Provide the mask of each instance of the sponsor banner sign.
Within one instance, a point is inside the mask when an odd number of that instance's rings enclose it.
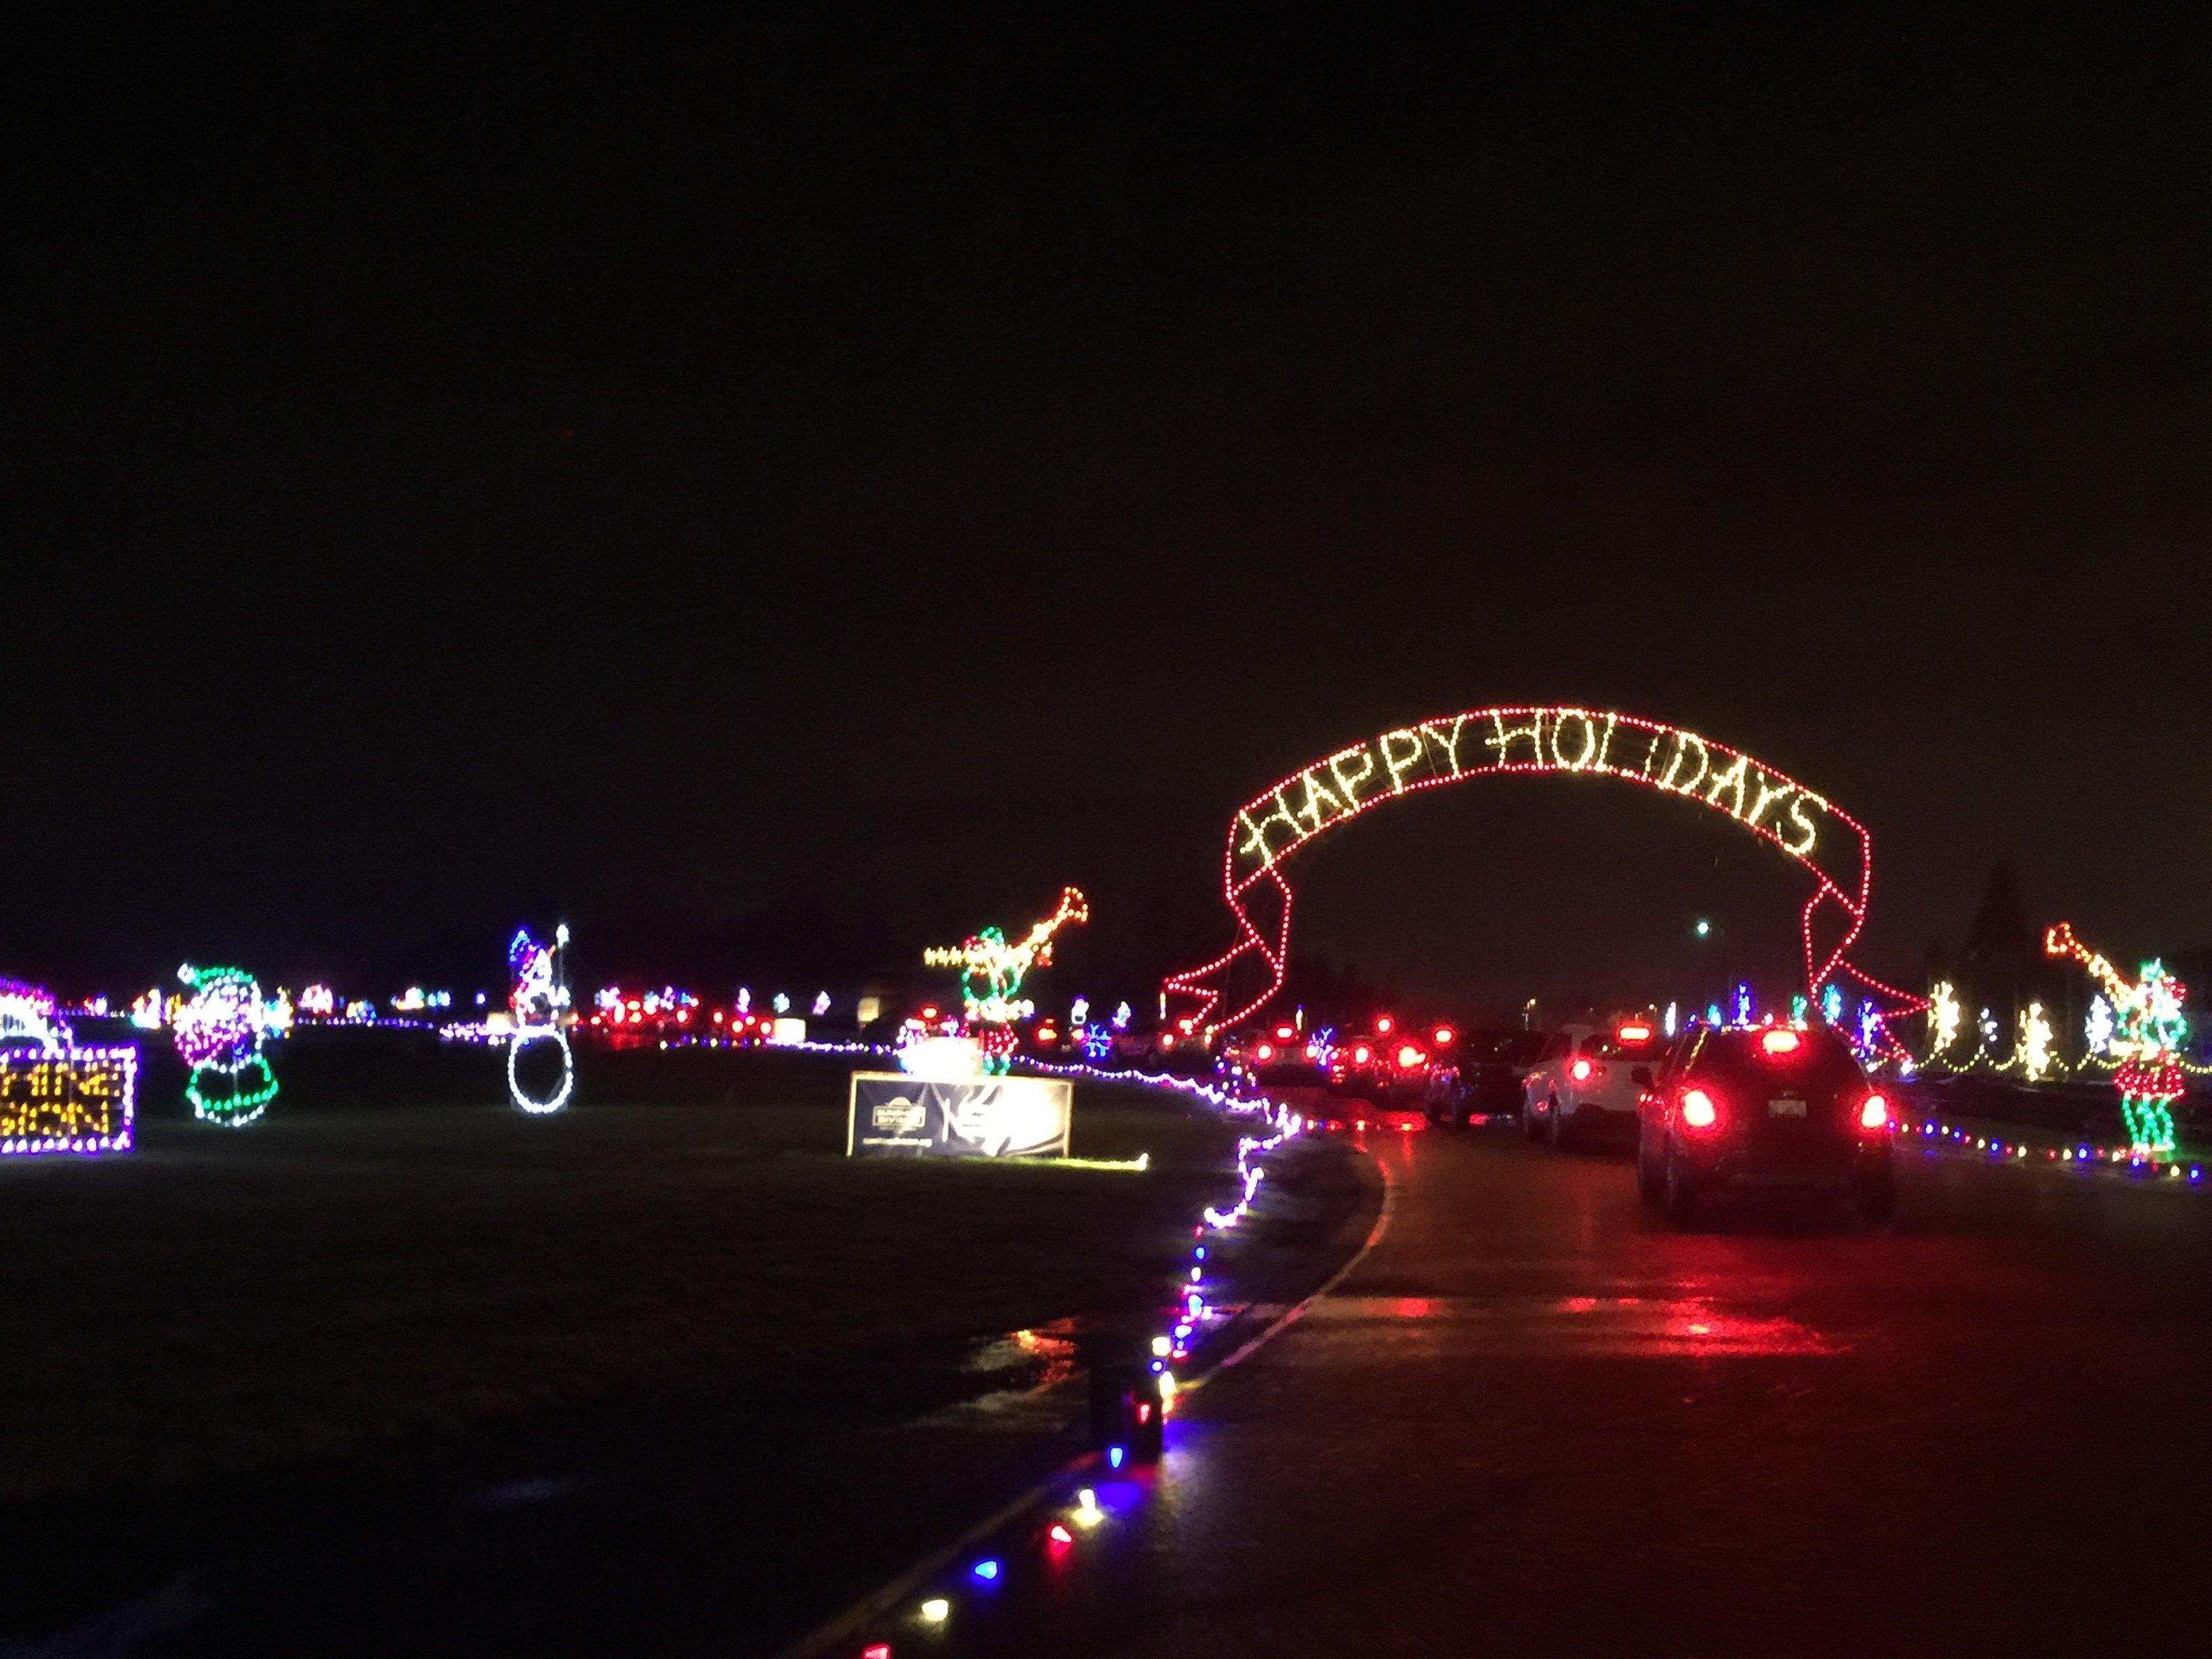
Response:
[[[1065,1080],[1012,1076],[959,1080],[933,1080],[901,1073],[854,1073],[848,1109],[848,1156],[1030,1158],[1067,1156],[1072,1116],[1073,1085]]]
[[[94,1153],[129,1150],[131,1141],[137,1053],[132,1048],[0,1052],[0,1155],[54,1152]]]

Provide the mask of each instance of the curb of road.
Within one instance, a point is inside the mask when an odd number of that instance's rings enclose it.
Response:
[[[862,1626],[902,1601],[968,1551],[1028,1510],[1048,1500],[1072,1478],[1099,1463],[1102,1455],[1094,1449],[1079,1455],[890,1580],[860,1597],[794,1643],[779,1650],[774,1659],[816,1659],[829,1644],[852,1638]],[[1194,1394],[1225,1370],[1246,1360],[1301,1317],[1313,1304],[1331,1293],[1384,1237],[1394,1212],[1395,1189],[1386,1165],[1364,1147],[1357,1149],[1380,1176],[1382,1194],[1374,1223],[1359,1247],[1324,1282],[1230,1352],[1183,1383],[1181,1392]]]

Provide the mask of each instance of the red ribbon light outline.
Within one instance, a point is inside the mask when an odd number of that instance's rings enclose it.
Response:
[[[1477,777],[1510,773],[1553,773],[1615,778],[1688,799],[1735,818],[1741,826],[1768,841],[1811,873],[1816,885],[1800,914],[1806,983],[1815,1000],[1828,980],[1844,975],[1883,1004],[1883,1042],[1901,1055],[1902,1046],[1887,1027],[1890,1018],[1925,1009],[1926,1000],[1873,978],[1846,958],[1863,928],[1871,884],[1871,838],[1863,825],[1788,775],[1692,731],[1639,717],[1566,705],[1485,708],[1391,730],[1303,767],[1245,805],[1230,825],[1224,858],[1224,896],[1239,930],[1231,948],[1208,962],[1167,977],[1164,994],[1199,999],[1189,1022],[1210,1036],[1256,1012],[1281,988],[1286,971],[1292,892],[1281,871],[1285,860],[1325,830],[1391,799]],[[1747,787],[1758,789],[1765,805],[1804,799],[1857,837],[1856,879],[1837,878],[1815,860],[1819,843],[1800,851],[1762,822],[1743,820]],[[1216,1019],[1224,987],[1205,982],[1255,951],[1268,967],[1270,982],[1256,997]],[[1460,764],[1459,750],[1476,726],[1487,726],[1498,757],[1475,767]],[[1615,740],[1623,732],[1647,736],[1641,768],[1632,769],[1610,763]],[[1580,721],[1590,740],[1576,764],[1561,757],[1559,729],[1568,720]],[[1841,912],[1842,935],[1823,953],[1815,939],[1816,917],[1830,904]],[[1399,767],[1388,739],[1414,738],[1424,776],[1403,781],[1416,763]],[[1265,932],[1247,908],[1273,888],[1279,902],[1272,929]],[[1672,785],[1688,744],[1696,744],[1705,763],[1687,786]],[[1265,838],[1268,825],[1287,823],[1295,831],[1309,815],[1312,823],[1277,849]],[[1717,804],[1724,780],[1741,768],[1733,811]],[[1374,779],[1376,757],[1389,771],[1389,787],[1363,797],[1358,788]],[[1340,763],[1356,754],[1368,757],[1367,768],[1346,784]],[[1652,774],[1662,743],[1674,743],[1666,781]],[[1438,774],[1431,769],[1431,744],[1446,753],[1451,770]],[[1504,757],[1526,740],[1536,758],[1516,762]],[[1285,796],[1303,786],[1303,799],[1294,809]],[[1553,757],[1543,755],[1546,726],[1549,726]],[[1240,854],[1255,863],[1240,874]]]

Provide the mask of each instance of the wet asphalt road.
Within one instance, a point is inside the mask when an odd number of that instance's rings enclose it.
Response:
[[[1152,1480],[1100,1488],[1111,1517],[1052,1560],[1027,1531],[1003,1540],[1010,1570],[986,1593],[951,1578],[956,1610],[939,1629],[896,1628],[894,1652],[1088,1655],[1835,1654],[2113,1651],[2149,1643],[2200,1647],[2200,1561],[2212,1494],[2212,1194],[1908,1152],[1896,1225],[1877,1233],[1745,1211],[1683,1236],[1640,1212],[1627,1162],[1537,1151],[1506,1129],[1369,1137],[1395,1188],[1386,1237],[1332,1292],[1263,1350],[1185,1401],[1171,1456]]]

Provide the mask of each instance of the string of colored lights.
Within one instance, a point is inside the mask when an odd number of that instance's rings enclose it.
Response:
[[[1151,1338],[1147,1374],[1152,1378],[1152,1395],[1137,1405],[1139,1423],[1155,1400],[1164,1424],[1187,1389],[1178,1370],[1205,1328],[1223,1319],[1217,1263],[1211,1242],[1249,1214],[1266,1171],[1258,1162],[1305,1127],[1297,1113],[1264,1100],[1235,1094],[1203,1080],[1091,1066],[1023,1060],[1024,1070],[1178,1091],[1241,1115],[1263,1115],[1272,1133],[1239,1139],[1237,1162],[1239,1197],[1227,1212],[1207,1206],[1194,1230],[1191,1254],[1164,1329]],[[896,1621],[933,1645],[942,1638],[957,1608],[957,1595],[985,1595],[1000,1593],[1023,1561],[996,1553],[981,1553],[950,1570],[957,1585],[939,1584],[906,1603]],[[1042,1571],[1059,1571],[1088,1534],[1113,1519],[1097,1485],[1077,1485],[1071,1501],[1051,1505],[1036,1516],[1029,1532],[1032,1551],[1027,1563]],[[1099,1465],[1110,1475],[1129,1462],[1131,1448],[1113,1443],[1071,1468],[1079,1480],[1095,1480]],[[864,1638],[859,1659],[900,1659],[891,1639]]]
[[[1871,836],[1856,820],[1787,775],[1688,730],[1614,712],[1553,706],[1481,708],[1387,731],[1302,768],[1242,807],[1229,830],[1223,857],[1223,891],[1237,933],[1228,951],[1164,981],[1163,996],[1195,1000],[1181,1028],[1211,1035],[1254,1015],[1281,989],[1287,969],[1293,895],[1281,868],[1288,857],[1326,829],[1389,800],[1482,775],[1543,774],[1613,777],[1685,798],[1723,812],[1804,866],[1815,884],[1799,916],[1807,989],[1815,994],[1839,974],[1856,982],[1892,1014],[1918,1010],[1923,1000],[1870,977],[1846,956],[1863,929],[1871,883]],[[1232,1012],[1220,1012],[1233,964],[1255,953],[1267,969],[1267,984]],[[1832,872],[1821,842],[1832,821],[1856,840],[1849,868]],[[1841,912],[1840,936],[1824,950],[1816,935],[1818,919],[1831,908]],[[1271,924],[1254,920],[1251,905],[1273,904]],[[1485,729],[1486,760],[1468,742]],[[1880,1027],[1881,1042],[1904,1057],[1886,1024]]]
[[[2117,1167],[2126,1173],[2154,1175],[2200,1186],[2203,1181],[2203,1163],[2142,1150],[2133,1146],[2106,1145],[2079,1139],[2055,1144],[1990,1134],[1986,1129],[1953,1122],[1920,1109],[1916,1115],[1900,1118],[1899,1139],[1908,1143],[1916,1137],[1933,1148],[1984,1153],[1989,1160],[2009,1160],[2032,1166],[2087,1169]]]
[[[258,1120],[278,1091],[277,1081],[261,1047],[270,1028],[269,1012],[257,981],[240,969],[226,967],[198,969],[188,963],[179,969],[179,980],[194,992],[175,1012],[173,1038],[177,1053],[191,1070],[185,1097],[199,1119],[236,1128]],[[202,1085],[217,1076],[228,1080],[227,1086],[211,1092]]]

